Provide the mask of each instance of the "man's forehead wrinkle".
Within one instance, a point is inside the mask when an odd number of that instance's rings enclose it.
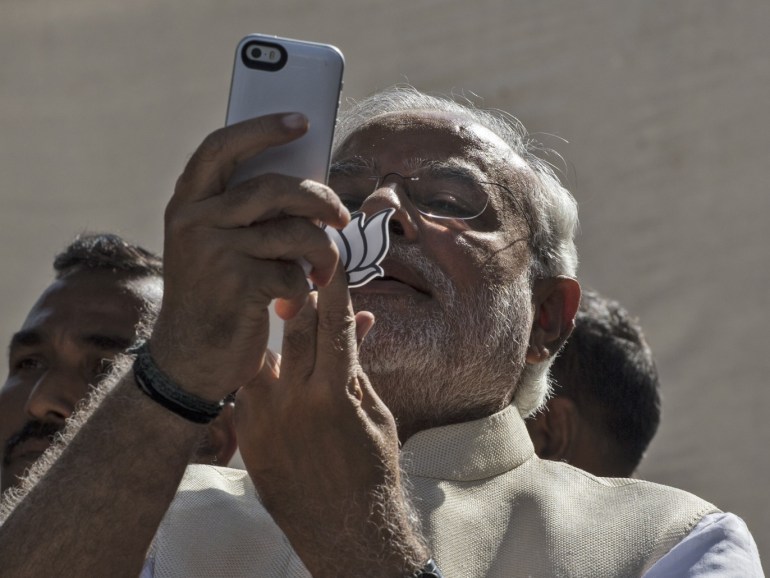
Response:
[[[466,115],[433,110],[418,110],[413,112],[388,113],[372,118],[358,129],[363,130],[372,126],[380,126],[405,129],[411,129],[426,128],[451,132],[462,140],[473,141],[480,149],[502,158],[514,158],[524,163],[507,142],[493,131]]]
[[[423,129],[428,130],[437,130],[449,133],[455,137],[463,139],[460,128],[462,119],[453,115],[431,111],[411,111],[409,112],[398,112],[386,113],[367,120],[355,129],[341,146],[340,150],[345,149],[355,137],[371,130],[378,129],[386,131],[388,135],[394,136],[401,133]]]
[[[162,297],[163,285],[163,278],[159,275],[149,274],[118,270],[98,269],[80,269],[57,280],[44,292],[43,296],[58,288],[68,289],[73,286],[80,287],[76,290],[81,293],[93,290],[110,293],[116,296],[130,296],[138,299],[143,302],[159,302]]]
[[[124,349],[113,345],[130,344],[135,335],[135,325],[144,309],[155,306],[160,303],[162,296],[162,279],[154,276],[144,276],[140,277],[89,272],[83,272],[54,282],[44,292],[29,312],[19,332],[13,338],[22,345],[36,345],[66,336],[86,345],[111,344],[108,349]]]
[[[495,164],[518,158],[507,145],[503,151],[499,150],[498,143],[487,143],[472,131],[448,131],[446,126],[432,127],[424,127],[426,131],[434,131],[447,133],[445,144],[456,146],[456,152],[450,155],[436,153],[432,157],[429,150],[400,160],[410,168],[422,168],[432,162],[451,159],[456,163],[461,162],[468,164],[487,164],[489,159]],[[357,164],[371,166],[377,162],[377,156],[388,150],[381,147],[378,150],[376,142],[366,142],[366,148],[361,143],[369,131],[379,129],[383,126],[369,124],[353,132],[338,150],[332,165],[344,168]],[[392,137],[397,138],[402,135],[401,131],[395,131],[379,136],[376,140],[382,142]],[[417,130],[422,127],[412,127]]]

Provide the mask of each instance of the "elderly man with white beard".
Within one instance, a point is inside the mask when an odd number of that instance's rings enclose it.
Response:
[[[301,114],[272,115],[217,131],[207,138],[186,166],[166,213],[165,295],[152,340],[137,352],[132,371],[115,372],[116,383],[59,460],[7,520],[0,532],[4,576],[45,576],[53,559],[73,575],[146,576],[581,576],[762,575],[755,545],[741,520],[685,492],[637,480],[603,479],[535,456],[522,417],[537,409],[548,394],[547,367],[571,330],[580,295],[573,238],[577,220],[574,200],[540,159],[518,122],[407,89],[394,89],[362,101],[341,119],[329,186],[279,175],[261,175],[232,189],[226,186],[237,162],[302,136],[308,126]],[[383,264],[385,276],[349,293],[335,246],[317,225],[344,228],[353,209],[371,214],[386,207],[395,211],[390,223],[392,249]],[[203,426],[234,385],[240,386],[236,404],[238,437],[247,473],[204,465],[184,468]],[[286,321],[281,359],[266,350],[270,302]],[[310,280],[321,289],[310,294],[300,258],[311,264]],[[85,479],[70,473],[90,471]]]

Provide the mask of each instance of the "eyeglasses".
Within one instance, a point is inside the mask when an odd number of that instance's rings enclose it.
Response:
[[[487,207],[489,200],[488,187],[492,185],[503,187],[494,183],[479,182],[464,175],[453,175],[439,176],[431,174],[425,175],[404,176],[394,171],[383,176],[356,176],[337,173],[332,169],[328,184],[337,194],[348,210],[353,211],[360,210],[366,199],[384,185],[390,178],[397,177],[401,179],[403,189],[407,197],[420,213],[431,218],[442,219],[468,220],[480,216]]]

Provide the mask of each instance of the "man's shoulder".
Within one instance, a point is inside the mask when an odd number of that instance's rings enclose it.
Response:
[[[634,500],[687,505],[703,511],[703,514],[720,512],[719,508],[705,500],[685,490],[645,480],[633,478],[621,478],[599,477],[563,462],[557,462],[535,458],[528,465],[534,469],[539,471],[539,475],[554,482],[558,486],[568,485],[568,492],[576,492],[596,497],[617,496],[630,497]]]
[[[651,549],[650,559],[654,560],[660,557],[691,532],[706,515],[722,512],[717,506],[691,493],[684,490],[640,479],[598,477],[567,464],[537,460],[530,464],[544,485],[545,501],[558,503],[595,524],[627,538],[648,543]]]

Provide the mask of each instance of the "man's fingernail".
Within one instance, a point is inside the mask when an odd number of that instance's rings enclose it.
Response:
[[[296,129],[305,128],[306,124],[306,120],[304,116],[298,113],[292,113],[283,116],[282,121],[284,126],[290,129]]]

